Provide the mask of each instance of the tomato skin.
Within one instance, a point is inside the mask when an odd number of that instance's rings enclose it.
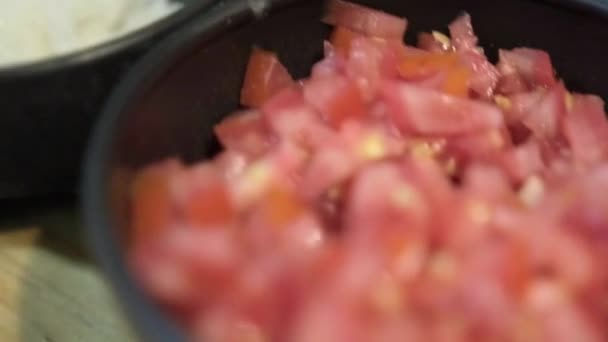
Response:
[[[428,53],[423,52],[414,54],[414,53],[403,56],[402,60],[398,68],[400,76],[406,79],[410,79],[414,80],[428,77],[438,72],[445,71],[455,68],[459,65],[459,58],[457,54],[453,53]]]
[[[571,109],[564,118],[563,127],[563,132],[567,139],[576,159],[583,163],[592,165],[608,160],[608,124],[606,121],[606,114],[604,110],[604,102],[598,97],[586,95],[574,95],[573,104]]]
[[[267,150],[271,138],[267,128],[260,114],[256,111],[246,111],[244,112],[237,112],[230,115],[220,123],[214,127],[214,131],[223,147],[238,153],[242,153],[247,156],[252,157],[257,157]]]
[[[258,108],[264,104],[270,97],[282,89],[293,84],[294,80],[287,70],[281,63],[276,54],[258,48],[254,48],[250,57],[248,64],[244,82],[241,92],[241,104],[248,107],[254,108]]]
[[[478,51],[478,39],[473,30],[470,14],[465,13],[452,22],[449,26],[450,33],[454,47],[459,51]]]
[[[182,166],[177,160],[169,160],[160,164],[144,169],[138,174],[131,187],[132,201],[132,238],[134,242],[144,241],[157,235],[167,229],[173,220],[174,216],[174,206],[171,188],[171,181],[174,174],[182,170]]]
[[[557,83],[544,94],[542,98],[533,106],[522,120],[523,124],[527,127],[539,138],[555,138],[559,133],[561,123],[566,111],[566,90],[563,83]]]
[[[307,82],[304,87],[304,96],[308,102],[312,104],[321,114],[325,121],[334,127],[339,127],[347,121],[360,119],[364,117],[366,108],[362,97],[356,84],[350,81],[345,77],[336,76],[329,78],[330,77],[312,79]]]
[[[338,26],[334,30],[330,38],[331,45],[335,50],[337,52],[343,56],[347,56],[350,54],[352,42],[357,38],[362,36],[349,29],[344,27]]]
[[[419,87],[395,82],[385,85],[383,92],[390,113],[397,126],[404,132],[433,135],[450,135],[459,134],[491,128],[499,127],[503,122],[502,114],[499,109],[486,103],[451,96],[432,89],[426,89]]]
[[[502,77],[506,79],[502,82],[511,82],[507,89],[516,92],[524,87],[530,90],[540,87],[546,88],[554,86],[557,82],[550,57],[547,52],[541,50],[526,48],[518,48],[511,50],[499,50],[499,67],[503,72]]]
[[[192,225],[200,227],[221,227],[226,224],[234,221],[236,213],[235,209],[226,186],[218,182],[210,185],[190,195],[183,209],[183,213],[185,221]]]
[[[373,37],[399,40],[403,39],[407,26],[407,20],[384,12],[341,0],[331,0],[328,4],[326,13],[322,21],[330,25],[346,27],[351,30]]]

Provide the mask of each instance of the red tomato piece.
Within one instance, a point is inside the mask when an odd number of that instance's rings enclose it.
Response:
[[[282,89],[293,84],[294,80],[287,70],[281,63],[276,54],[258,48],[254,48],[250,57],[241,94],[241,104],[248,107],[257,108],[263,105],[265,101]]]
[[[470,80],[468,84],[470,89],[479,96],[486,99],[491,97],[494,93],[499,81],[499,72],[487,59],[483,54],[472,52],[461,53],[461,58],[468,67]]]
[[[599,97],[588,95],[574,95],[572,108],[564,119],[564,133],[576,159],[587,164],[593,164],[604,161],[608,161],[608,123],[604,109],[604,103]]]
[[[407,20],[405,19],[363,6],[341,0],[330,0],[323,21],[328,24],[336,26],[341,26],[366,35],[375,37],[400,40],[403,39],[407,26]]]
[[[458,68],[461,63],[460,57],[455,53],[437,53],[415,52],[404,55],[398,69],[401,77],[410,80],[415,80],[429,77],[439,72],[449,71],[449,70]]]
[[[531,90],[527,83],[517,69],[515,65],[505,62],[505,50],[499,50],[499,61],[497,65],[497,69],[499,73],[499,79],[497,87],[497,91],[499,94],[508,95],[526,92]]]
[[[291,87],[285,89],[268,101],[262,108],[262,114],[266,123],[273,133],[282,139],[292,141],[296,143],[301,144],[308,148],[315,148],[321,146],[331,139],[334,134],[330,128],[325,124],[316,110],[309,104],[305,101],[302,91],[299,87]]]
[[[482,97],[487,98],[492,96],[499,80],[499,74],[497,69],[489,62],[484,54],[482,49],[478,47],[478,39],[474,32],[471,21],[470,15],[465,13],[458,18],[449,25],[450,34],[452,38],[452,43],[455,48],[462,56],[463,61],[467,64],[472,73],[470,87],[475,93]]]
[[[343,56],[349,56],[351,49],[353,41],[358,38],[363,36],[345,27],[337,26],[334,30],[330,38],[331,45],[335,50],[335,51]]]
[[[448,144],[446,148],[451,154],[456,156],[458,159],[471,160],[486,160],[503,151],[511,146],[509,132],[504,129],[497,128],[495,129],[490,129],[458,136],[448,140]]]
[[[464,177],[464,183],[467,190],[468,191],[484,199],[484,200],[493,202],[495,201],[508,199],[514,195],[511,185],[505,173],[499,168],[484,164],[474,164],[467,168]]]
[[[359,88],[361,94],[366,102],[370,102],[374,100],[377,94],[382,79],[393,76],[396,72],[396,62],[400,47],[400,43],[394,44],[383,43],[367,38],[357,38],[352,41],[351,46],[351,51],[345,66],[346,70],[346,74]]]
[[[558,83],[549,90],[529,111],[526,116],[522,119],[524,124],[539,138],[554,138],[560,131],[560,124],[566,112],[566,90],[563,83]]]
[[[230,150],[244,154],[251,157],[256,157],[267,151],[270,141],[270,134],[265,125],[259,112],[252,111],[234,113],[230,115],[214,128],[215,133],[223,147]]]
[[[498,156],[498,163],[503,169],[513,182],[518,184],[538,172],[544,168],[544,164],[541,153],[540,147],[535,142],[530,142],[523,145],[519,146],[504,152]]]
[[[294,221],[304,213],[305,209],[302,203],[295,194],[288,190],[274,187],[270,190],[263,199],[262,209],[265,213],[271,224],[274,226],[282,227]]]
[[[203,227],[217,227],[229,223],[235,219],[235,209],[226,186],[218,182],[214,184],[210,184],[190,195],[183,210],[186,222],[193,225]]]
[[[155,165],[140,171],[132,185],[132,236],[135,242],[137,242],[151,238],[168,229],[173,220],[175,211],[170,184],[173,176],[182,170],[182,166],[177,160],[169,160],[159,164]]]
[[[408,181],[405,174],[397,164],[382,163],[378,165],[369,166],[356,177],[349,193],[349,198],[345,215],[345,224],[354,235],[355,239],[360,238],[364,241],[371,239],[376,240],[379,234],[389,234],[396,229],[402,233],[406,230],[416,231],[425,229],[429,219],[428,205],[423,194],[417,186]]]
[[[546,94],[546,90],[542,89],[538,89],[530,92],[523,92],[510,95],[507,99],[508,101],[504,104],[506,123],[513,124],[520,123],[525,116],[529,114],[532,110],[541,100]]]
[[[366,107],[356,84],[350,81],[345,77],[336,76],[311,79],[306,82],[304,86],[304,96],[308,102],[314,106],[321,114],[324,120],[334,127],[340,127],[345,121],[362,119],[366,114]]]
[[[452,40],[453,45],[457,51],[467,52],[471,51],[479,53],[478,43],[478,39],[474,32],[472,24],[470,15],[465,13],[452,22],[449,26],[449,29]]]
[[[422,88],[401,83],[393,82],[386,85],[383,92],[391,116],[402,132],[435,135],[453,135],[499,127],[504,123],[501,111],[495,106],[482,102],[450,96],[434,90]]]
[[[499,54],[500,59],[499,63],[500,69],[504,72],[502,76],[506,79],[502,82],[511,83],[507,88],[512,92],[520,90],[519,80],[513,79],[518,76],[513,74],[513,69],[527,85],[529,90],[538,87],[551,87],[557,83],[549,54],[545,51],[527,48],[517,48],[512,50],[501,50]]]

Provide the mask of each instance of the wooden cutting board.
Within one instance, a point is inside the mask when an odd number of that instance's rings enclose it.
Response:
[[[21,212],[21,217],[15,218],[12,213],[3,216],[0,223],[0,341],[5,342],[129,342],[135,340],[106,283],[98,270],[87,256],[81,243],[77,217],[72,205],[67,205],[44,210],[34,209]]]

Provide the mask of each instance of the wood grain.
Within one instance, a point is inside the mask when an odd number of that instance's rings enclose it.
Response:
[[[33,227],[14,229],[0,228],[0,342],[123,342],[135,341],[126,321],[115,302],[106,284],[96,268],[84,258],[73,256],[77,254],[68,242],[58,239],[48,242],[48,228]]]

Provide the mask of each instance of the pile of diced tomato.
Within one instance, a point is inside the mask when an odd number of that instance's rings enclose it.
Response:
[[[449,25],[449,35],[440,32],[420,33],[417,47],[404,44],[406,19],[339,0],[331,0],[323,21],[335,28],[325,46],[325,57],[313,67],[309,78],[295,81],[273,52],[253,49],[240,99],[245,109],[231,114],[214,129],[224,149],[216,158],[187,166],[173,159],[142,169],[132,187],[132,230],[128,261],[146,292],[178,321],[193,341],[226,342],[384,342],[431,341],[599,342],[608,340],[608,126],[603,101],[597,96],[571,93],[556,76],[548,53],[527,47],[500,51],[496,66],[486,59],[466,13]]]

